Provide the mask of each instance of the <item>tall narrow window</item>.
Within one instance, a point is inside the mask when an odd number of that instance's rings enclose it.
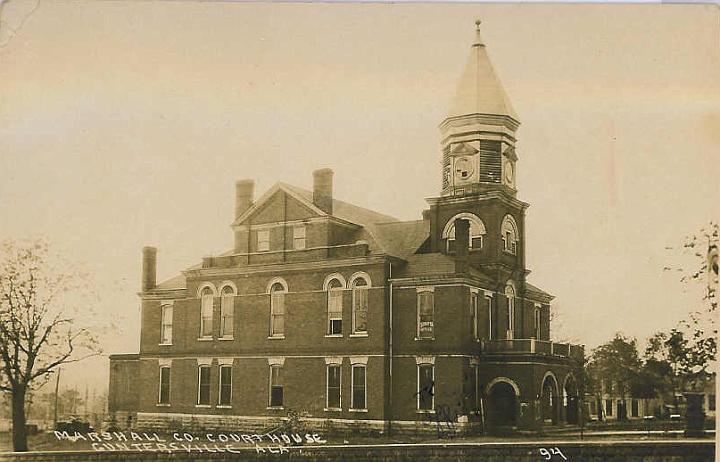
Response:
[[[342,335],[342,312],[343,284],[337,279],[332,279],[327,286],[327,301],[328,323],[328,335]]]
[[[478,369],[477,364],[470,364],[468,382],[468,386],[469,396],[468,403],[471,408],[471,410],[475,411],[479,409],[478,377]]]
[[[270,290],[271,306],[271,330],[270,335],[273,337],[283,337],[285,332],[284,328],[285,312],[285,297],[286,289],[281,283],[277,282],[272,285]]]
[[[218,404],[222,406],[227,406],[231,405],[232,391],[232,365],[221,365],[219,369],[220,376],[219,393],[219,397]]]
[[[220,336],[223,338],[232,338],[234,330],[234,309],[235,291],[231,286],[227,285],[221,290],[221,303]]]
[[[474,339],[479,339],[480,330],[479,322],[478,292],[470,292],[470,302],[472,330]]]
[[[293,248],[297,250],[301,250],[306,248],[306,230],[305,226],[297,226],[293,228]]]
[[[493,327],[494,318],[493,315],[493,297],[485,295],[485,297],[487,308],[487,335],[489,340],[494,340]]]
[[[270,365],[270,407],[283,407],[283,392],[282,369],[281,365]]]
[[[327,367],[327,390],[326,394],[327,398],[326,407],[329,409],[341,409],[341,366],[337,364],[329,364]]]
[[[263,230],[257,230],[257,251],[261,252],[270,250],[270,230],[267,229]]]
[[[540,307],[536,307],[534,311],[535,329],[535,338],[540,340],[541,336],[541,309]]]
[[[211,369],[209,365],[203,365],[198,367],[198,392],[197,405],[210,405],[210,373]]]
[[[507,314],[506,325],[508,330],[507,334],[507,338],[510,339],[514,338],[515,310],[515,290],[509,283],[506,287],[505,292],[508,302]]]
[[[417,295],[417,310],[418,316],[417,320],[418,328],[418,338],[423,339],[432,339],[434,335],[434,293],[432,289],[428,288],[419,288]]]
[[[516,224],[514,220],[511,215],[506,215],[502,223],[501,229],[501,233],[503,244],[503,250],[510,253],[515,254],[517,253],[517,244],[519,237],[518,229]]]
[[[418,364],[418,388],[417,395],[418,397],[417,402],[418,410],[425,411],[434,409],[434,365],[430,364]]]
[[[172,343],[172,329],[173,305],[163,305],[161,308],[161,344],[168,345]]]
[[[169,366],[160,366],[159,385],[159,392],[158,403],[166,405],[170,403],[170,374],[171,370]]]
[[[369,281],[362,277],[358,277],[352,281],[353,313],[353,333],[367,333],[368,307]]]
[[[200,335],[204,338],[211,338],[213,333],[213,292],[209,287],[202,290],[201,301],[201,318]]]
[[[351,405],[352,409],[361,410],[365,410],[367,405],[366,404],[366,366],[362,364],[356,364],[352,366],[352,401]]]

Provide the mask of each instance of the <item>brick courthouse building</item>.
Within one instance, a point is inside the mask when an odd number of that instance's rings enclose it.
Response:
[[[156,284],[156,249],[143,248],[141,343],[139,354],[111,355],[109,407],[119,421],[143,427],[250,429],[267,428],[293,410],[304,414],[309,424],[389,429],[416,426],[441,408],[461,425],[528,428],[577,419],[582,346],[550,343],[549,305],[553,296],[526,282],[525,214],[528,204],[517,199],[515,135],[519,122],[493,70],[478,31],[452,109],[440,126],[442,190],[417,221],[402,221],[333,198],[333,171],[326,169],[315,171],[312,192],[280,182],[256,200],[252,180],[237,181],[233,250],[208,258],[169,280]]]

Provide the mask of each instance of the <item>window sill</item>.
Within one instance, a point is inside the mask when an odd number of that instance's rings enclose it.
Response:
[[[284,410],[284,406],[269,406],[265,409],[268,410]]]
[[[233,341],[234,339],[234,337],[230,336],[226,336],[218,338],[218,340],[223,341]]]
[[[364,333],[354,333],[349,335],[349,337],[354,338],[363,338],[368,337],[368,333],[366,332],[362,332]]]
[[[343,334],[327,334],[326,333],[325,338],[343,338]]]
[[[200,337],[196,340],[201,341],[212,341],[214,340],[213,337]]]
[[[342,412],[342,408],[324,408],[324,411],[327,412]]]
[[[217,405],[216,408],[219,409],[232,409],[232,405]]]
[[[276,340],[285,339],[285,336],[283,335],[271,335],[266,338],[268,339]]]
[[[517,253],[515,252],[510,251],[505,249],[503,249],[503,253],[507,255],[516,256],[517,256]]]
[[[172,405],[168,403],[167,404],[165,403],[159,403],[155,405],[157,406],[155,407],[169,407]]]
[[[196,404],[195,407],[198,408],[210,408],[213,407],[209,404]]]
[[[160,343],[157,345],[162,346],[172,346],[172,343]]]
[[[418,341],[434,341],[435,339],[435,337],[427,338],[419,338],[417,337],[413,340]]]
[[[350,409],[347,411],[351,412],[360,413],[366,413],[369,411],[366,409]]]
[[[416,414],[434,414],[437,412],[433,409],[429,409],[431,410],[416,410]]]

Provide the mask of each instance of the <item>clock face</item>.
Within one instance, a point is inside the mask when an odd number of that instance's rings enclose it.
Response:
[[[455,162],[455,176],[460,180],[467,180],[471,178],[474,172],[474,167],[473,163],[471,159],[467,157],[459,157]]]
[[[506,162],[504,166],[504,175],[506,183],[510,185],[514,185],[514,168],[512,163],[510,162]]]

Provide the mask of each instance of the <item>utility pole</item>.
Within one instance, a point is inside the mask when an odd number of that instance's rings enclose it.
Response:
[[[54,400],[54,410],[53,427],[53,431],[56,427],[57,429],[58,406],[58,392],[60,376],[61,368],[58,368],[56,375],[55,393]]]

